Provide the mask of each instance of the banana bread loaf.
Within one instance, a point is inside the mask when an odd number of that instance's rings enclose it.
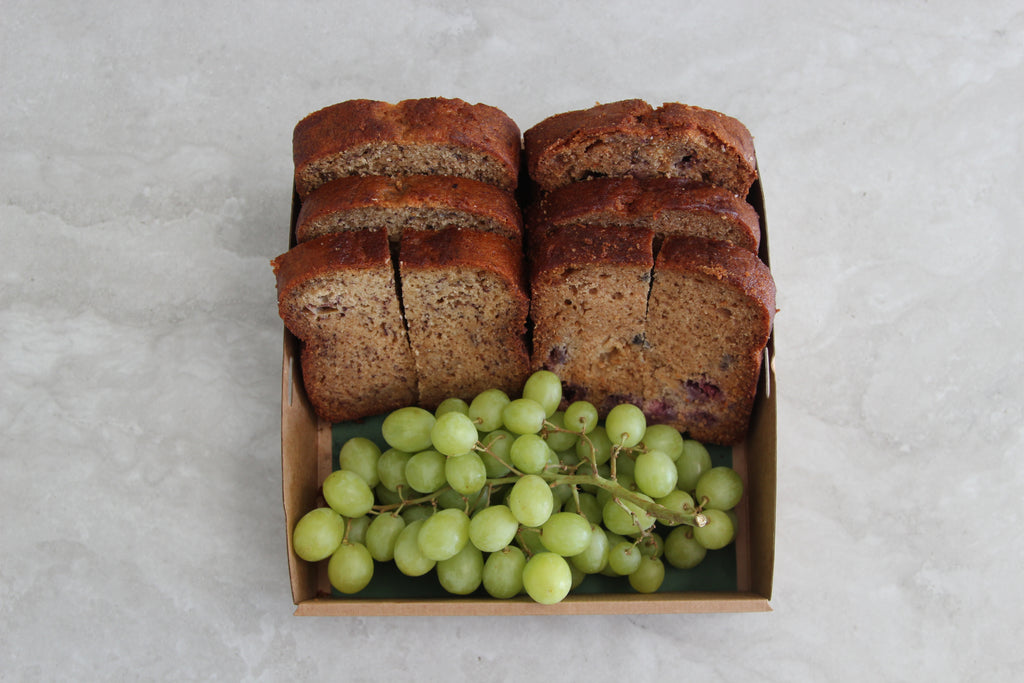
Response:
[[[364,99],[341,102],[308,115],[297,124],[292,135],[296,191],[302,197],[329,180],[348,175],[445,175],[472,178],[511,191],[517,187],[522,138],[518,126],[499,109],[485,104],[469,104],[459,99],[428,98],[404,100],[395,104]]]
[[[405,177],[371,176],[348,176],[329,181],[310,193],[302,203],[296,222],[296,241],[303,242],[326,233],[371,228],[385,228],[392,242],[398,242],[403,229],[438,229],[452,225],[501,234],[520,241],[522,233],[522,213],[512,194],[482,182],[459,177],[414,175]]]
[[[589,182],[577,182],[553,190],[531,209],[529,221],[531,232],[568,224],[620,226],[625,228],[650,227],[655,231],[655,252],[666,235],[688,235],[724,240],[756,253],[760,242],[759,217],[752,206],[729,191],[709,185],[693,183],[679,178],[625,178],[597,178]]]
[[[644,385],[644,410],[652,421],[668,423],[699,441],[728,445],[741,441],[746,433],[755,396],[763,352],[771,332],[775,311],[775,286],[768,268],[756,255],[727,243],[691,237],[667,237],[657,257],[646,322],[647,373]]]
[[[653,230],[642,227],[626,231],[614,227],[567,225],[553,228],[535,236],[532,249],[531,288],[531,318],[533,322],[533,368],[547,369],[559,375],[563,382],[564,401],[587,400],[594,404],[603,417],[618,402],[631,402],[642,407],[642,378],[644,374],[645,318],[653,258]]]
[[[543,120],[523,133],[529,177],[545,192],[570,183],[602,177],[677,177],[723,187],[744,198],[757,176],[753,139],[745,126],[736,119],[714,111],[677,103],[667,103],[656,109],[641,100],[634,99],[595,106],[589,109],[562,113]]]
[[[296,246],[272,261],[277,283],[279,313],[288,329],[302,342],[300,357],[304,387],[317,414],[331,422],[353,420],[414,403],[416,396],[416,377],[414,363],[402,319],[386,231],[379,229],[326,235]]]
[[[520,242],[501,235],[458,228],[447,228],[437,231],[407,230],[403,234],[399,247],[401,290],[409,336],[419,380],[418,404],[432,410],[445,398],[458,397],[468,401],[486,388],[499,388],[510,394],[519,393],[530,369],[525,336],[529,302],[524,280],[523,254]]]

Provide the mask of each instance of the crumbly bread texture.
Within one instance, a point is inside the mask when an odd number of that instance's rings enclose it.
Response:
[[[728,445],[736,444],[746,436],[759,377],[763,353],[769,337],[775,314],[775,285],[767,266],[752,253],[723,242],[689,237],[667,237],[657,257],[646,323],[647,361],[643,408],[651,421],[670,424],[698,441]]]
[[[589,109],[567,112],[547,118],[524,132],[524,141],[529,177],[545,192],[575,182],[604,177],[677,177],[722,187],[742,197],[746,196],[757,175],[753,140],[747,128],[736,119],[714,111],[677,103],[667,103],[656,109],[642,100],[634,99],[595,106]]]
[[[529,302],[525,285],[522,248],[519,242],[500,235],[457,228],[448,228],[438,231],[404,231],[399,248],[402,299],[419,381],[418,404],[432,410],[445,398],[456,397],[469,401],[484,389],[499,388],[512,395],[519,393],[529,372],[529,359],[525,336]]]
[[[480,181],[450,176],[428,176],[417,175],[404,177],[372,176],[347,176],[330,181],[310,193],[302,203],[296,222],[296,240],[300,243],[331,232],[385,227],[392,242],[398,242],[404,229],[437,229],[454,226],[501,234],[519,241],[522,235],[522,213],[512,194]]]
[[[656,249],[664,237],[670,235],[685,235],[724,240],[755,253],[760,245],[760,228],[758,214],[752,206],[729,191],[709,185],[694,183],[678,178],[597,178],[589,182],[578,182],[553,190],[531,209],[530,222],[531,233],[567,224],[617,226],[625,228],[650,227],[655,231]]]
[[[308,115],[297,124],[293,133],[293,151],[296,191],[303,197],[325,182],[347,175],[444,175],[472,178],[511,191],[517,187],[522,138],[518,126],[499,109],[485,104],[469,104],[460,99],[426,98],[405,100],[394,104],[364,99],[341,102]]]
[[[387,235],[384,229],[326,235],[296,246],[272,261],[277,283],[279,312],[286,326],[302,343],[300,354],[303,384],[317,415],[331,422],[349,421],[414,403],[417,394],[415,368],[400,310]]]
[[[594,403],[602,417],[617,403],[630,402],[642,406],[641,379],[644,373],[645,319],[653,258],[653,231],[643,226],[626,232],[615,227],[567,225],[554,228],[536,236],[532,249],[531,293],[531,316],[533,323],[533,369],[547,369],[559,375],[563,382],[563,399],[566,404],[579,399]]]

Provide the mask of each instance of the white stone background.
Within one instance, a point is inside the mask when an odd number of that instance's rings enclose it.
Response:
[[[763,680],[1010,681],[1024,676],[1021,521],[1024,502],[1022,303],[1024,132],[1024,12],[1018,2],[536,2],[109,2],[4,2],[0,30],[0,516],[0,678],[7,680],[539,680]],[[293,616],[285,556],[279,456],[280,327],[269,260],[287,247],[293,125],[314,109],[349,98],[398,99],[436,95],[487,103],[505,110],[524,130],[550,114],[629,97],[696,104],[735,115],[753,131],[765,188],[772,261],[780,295],[776,334],[779,405],[777,550],[771,614],[645,616],[303,619]]]

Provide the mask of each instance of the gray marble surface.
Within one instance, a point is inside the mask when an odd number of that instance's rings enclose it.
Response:
[[[646,679],[656,674],[699,680],[1019,680],[1024,673],[1021,522],[1024,511],[1022,305],[1024,133],[1024,13],[1016,2],[710,3],[461,2],[143,3],[5,2],[0,31],[0,418],[0,680],[397,680]],[[550,114],[629,97],[690,103],[728,112],[754,132],[765,189],[773,267],[778,285],[779,487],[773,612],[767,614],[600,617],[303,619],[293,616],[285,556],[279,453],[280,326],[269,260],[288,245],[292,126],[308,112],[349,97],[397,100],[437,94],[500,106],[525,129]]]

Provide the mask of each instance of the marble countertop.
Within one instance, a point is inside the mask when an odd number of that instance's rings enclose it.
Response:
[[[7,680],[395,680],[397,676],[485,680],[647,678],[658,673],[701,680],[1019,680],[1024,673],[1020,527],[1024,518],[1024,304],[1022,300],[1024,135],[1024,13],[1015,2],[766,3],[411,2],[347,3],[135,3],[14,3],[0,24],[0,254],[0,455],[0,678]],[[268,260],[286,249],[291,187],[290,131],[300,117],[350,97],[396,100],[436,94],[499,106],[525,129],[551,114],[628,97],[695,104],[732,114],[754,131],[765,192],[773,267],[778,286],[778,508],[773,612],[764,614],[563,617],[302,619],[291,615],[281,499],[279,397],[282,329]]]

